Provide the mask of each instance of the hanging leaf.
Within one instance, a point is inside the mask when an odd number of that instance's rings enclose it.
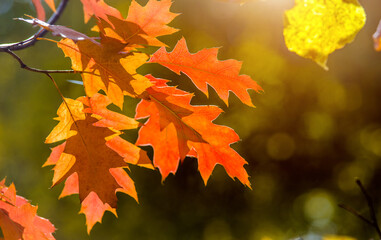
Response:
[[[53,148],[52,153],[45,165],[54,165],[53,187],[61,182],[66,180],[65,187],[60,197],[76,193],[79,193],[79,197],[82,204],[81,213],[86,214],[87,229],[89,233],[93,226],[96,222],[100,222],[105,211],[110,211],[116,215],[116,192],[124,192],[137,200],[137,195],[133,181],[122,168],[128,168],[128,164],[140,165],[145,167],[150,165],[150,161],[144,151],[119,137],[120,132],[107,127],[98,127],[96,123],[103,120],[100,115],[105,115],[107,120],[107,111],[101,111],[97,118],[93,117],[91,113],[85,113],[83,103],[76,100],[64,99],[68,104],[63,103],[57,112],[60,122],[48,137],[46,142],[55,142],[61,140],[66,139],[65,143]],[[88,103],[95,102],[90,99]],[[49,138],[52,136],[58,136],[60,137]],[[114,119],[113,115],[108,119]],[[69,106],[70,110],[66,107]]]
[[[193,95],[188,93],[166,85],[166,80],[158,79],[151,76],[146,76],[156,85],[147,89],[148,97],[140,102],[137,108],[135,118],[139,119],[150,117],[140,130],[136,145],[151,145],[154,150],[154,166],[159,168],[164,180],[170,173],[175,173],[178,167],[179,161],[183,161],[186,156],[190,156],[198,158],[198,167],[205,184],[206,184],[215,166],[219,164],[223,166],[230,177],[237,178],[244,184],[250,187],[248,176],[243,166],[246,162],[237,152],[230,147],[230,144],[240,141],[238,135],[230,128],[212,123],[219,115],[223,111],[215,106],[193,106],[189,103]]]
[[[284,35],[286,45],[289,50],[296,53],[302,57],[311,59],[322,67],[327,70],[328,68],[326,64],[328,56],[337,49],[344,47],[348,43],[352,42],[358,32],[361,30],[365,23],[366,17],[363,7],[359,4],[357,0],[295,0],[295,5],[292,9],[285,12]]]
[[[34,240],[38,239],[45,240],[53,240],[55,239],[52,234],[55,230],[54,225],[47,219],[37,216],[37,207],[32,205],[23,197],[16,195],[16,190],[13,182],[8,188],[5,184],[5,180],[0,181],[0,228],[3,234],[4,240],[17,240],[21,239],[26,240]]]

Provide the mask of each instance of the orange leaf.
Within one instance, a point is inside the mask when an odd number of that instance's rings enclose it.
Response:
[[[132,118],[130,118],[122,114],[118,113],[112,111],[107,109],[107,105],[111,104],[111,100],[108,97],[98,93],[97,93],[90,97],[82,97],[77,100],[81,101],[81,102],[88,107],[84,111],[84,112],[98,115],[102,119],[93,125],[95,126],[104,127],[110,127],[117,130],[122,130],[135,129],[139,126],[139,122]]]
[[[381,51],[381,19],[377,27],[376,31],[373,35],[372,38],[373,36],[374,44],[374,49],[377,51]]]
[[[113,40],[108,38],[103,38],[102,44],[95,44],[94,42],[86,40],[75,43],[69,39],[65,39],[58,42],[58,46],[62,49],[66,56],[70,57],[72,61],[72,68],[77,71],[82,71],[93,72],[93,74],[87,73],[82,74],[84,84],[87,95],[91,97],[100,90],[104,90],[112,102],[122,109],[124,99],[124,95],[128,95],[136,97],[144,92],[151,84],[149,80],[136,72],[136,69],[146,62],[148,55],[143,53],[131,53],[119,52],[124,46]]]
[[[130,6],[128,15],[126,19],[122,19],[117,17],[108,16],[108,24],[103,21],[99,22],[97,27],[93,28],[93,30],[102,32],[107,36],[118,40],[126,45],[125,50],[130,50],[134,48],[141,48],[146,45],[153,46],[167,46],[156,38],[157,37],[171,34],[179,30],[166,26],[179,14],[171,13],[169,10],[172,4],[170,0],[156,1],[158,0],[150,0],[144,7],[140,5],[135,1],[132,1]]]
[[[60,126],[64,122],[69,125],[62,130],[62,136],[66,136],[66,141],[64,146],[61,145],[53,149],[52,153],[48,160],[49,164],[54,165],[53,186],[65,180],[65,187],[60,197],[66,196],[71,194],[78,193],[82,204],[81,212],[85,214],[89,232],[94,224],[101,221],[104,211],[108,210],[115,214],[117,198],[115,194],[118,191],[124,192],[137,200],[137,194],[132,180],[122,168],[128,168],[128,163],[145,166],[150,162],[145,152],[136,146],[122,139],[118,136],[120,132],[109,128],[96,126],[97,122],[102,121],[102,117],[94,118],[91,113],[83,113],[84,118],[74,118],[75,121],[68,122],[67,119],[84,109],[82,102],[75,100],[66,99],[70,108],[70,113],[63,102],[59,109],[58,114],[61,121],[57,126]],[[96,100],[87,99],[89,104],[103,98],[96,95]],[[111,112],[103,112],[107,116]],[[124,149],[118,149],[121,145]],[[63,129],[56,127],[53,132],[57,129]],[[95,208],[98,212],[93,212]],[[87,98],[80,98],[83,100]]]
[[[109,15],[109,20],[113,25],[108,24],[104,21],[102,21],[95,27],[91,30],[103,32],[102,33],[106,36],[117,40],[125,45],[124,51],[130,51],[136,48],[142,48],[145,46],[166,46],[166,45],[153,36],[147,35],[141,27],[135,23],[127,21],[123,19],[116,18]]]
[[[232,129],[225,126],[217,125],[211,122],[218,117],[222,110],[215,106],[195,106],[189,105],[192,95],[174,87],[170,87],[165,84],[166,80],[162,80],[156,79],[151,76],[147,76],[156,85],[146,90],[149,95],[147,99],[142,100],[137,107],[135,118],[139,119],[149,117],[149,119],[140,130],[138,139],[136,144],[141,145],[151,145],[154,150],[154,165],[158,167],[164,180],[170,173],[175,173],[179,164],[179,160],[183,160],[187,156],[194,156],[198,158],[198,164],[200,172],[205,184],[206,184],[216,164],[221,164],[225,169],[230,177],[236,177],[244,184],[250,187],[248,176],[243,166],[246,162],[237,152],[230,148],[230,144],[238,141],[239,137]]]
[[[140,5],[134,0],[131,3],[126,21],[134,23],[141,27],[142,32],[136,32],[135,34],[147,35],[148,36],[155,37],[172,34],[179,30],[171,27],[167,26],[178,14],[170,12],[170,8],[172,3],[171,0],[164,0],[160,1],[154,0],[150,0],[144,7]]]
[[[32,0],[32,2],[36,9],[37,14],[37,18],[43,21],[45,21],[45,11],[41,3],[41,0]],[[55,7],[54,0],[45,0],[45,1],[48,5],[53,11],[56,11]]]
[[[36,215],[37,211],[37,207],[32,205],[25,199],[17,195],[14,185],[12,184],[8,187],[5,186],[5,180],[0,182],[0,203],[0,225],[3,235],[6,240],[17,240],[21,239],[26,240],[35,240],[40,239],[51,240],[55,239],[52,234],[55,230],[54,226],[50,222],[49,220],[42,218]]]
[[[82,3],[84,8],[84,20],[86,24],[93,15],[99,20],[100,19],[106,20],[105,21],[112,25],[112,23],[108,21],[108,16],[113,16],[118,18],[122,18],[120,12],[116,9],[112,7],[107,4],[102,0],[81,0]]]
[[[258,91],[263,90],[256,82],[246,75],[239,75],[240,70],[242,63],[236,60],[232,60],[219,61],[217,58],[218,48],[206,49],[200,51],[194,54],[189,53],[185,39],[181,38],[171,53],[166,52],[165,48],[160,48],[157,52],[153,54],[149,62],[154,63],[158,63],[164,66],[178,74],[181,72],[185,73],[199,89],[207,95],[208,95],[207,84],[213,87],[222,100],[228,105],[228,101],[229,91],[231,91],[244,103],[250,106],[253,106],[250,96],[246,90],[251,89]]]

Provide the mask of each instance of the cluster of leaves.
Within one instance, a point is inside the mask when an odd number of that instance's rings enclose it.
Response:
[[[37,207],[32,205],[23,197],[16,195],[16,190],[13,183],[7,187],[5,184],[5,178],[0,183],[0,227],[2,231],[4,239],[16,239],[14,240],[23,239],[34,239],[53,240],[54,238],[52,234],[55,230],[53,224],[48,220],[40,217],[36,215],[37,211]]]
[[[57,112],[59,122],[46,139],[46,143],[57,143],[44,166],[53,166],[54,173],[52,187],[64,181],[65,186],[59,198],[73,194],[79,194],[81,205],[80,213],[85,214],[88,234],[96,222],[100,222],[106,210],[116,214],[117,199],[116,192],[122,192],[138,200],[134,182],[127,173],[131,164],[151,169],[159,168],[163,180],[171,173],[176,173],[179,163],[187,157],[197,158],[199,170],[205,185],[217,164],[222,165],[230,177],[237,179],[250,188],[250,183],[244,166],[247,162],[229,146],[240,139],[233,129],[212,123],[223,111],[217,106],[196,106],[190,104],[193,95],[168,84],[168,80],[157,78],[150,74],[145,76],[138,73],[138,68],[145,64],[159,64],[178,74],[185,73],[197,88],[208,96],[208,85],[214,88],[220,98],[228,105],[229,92],[233,92],[245,105],[253,106],[248,90],[262,91],[261,87],[247,75],[240,75],[241,62],[234,60],[217,60],[218,48],[205,49],[193,54],[189,52],[184,38],[180,39],[172,52],[167,52],[165,44],[156,37],[172,34],[179,31],[167,25],[179,14],[170,12],[171,0],[151,0],[144,6],[132,0],[127,17],[123,18],[120,12],[107,4],[102,0],[81,0],[84,9],[85,23],[91,18],[96,19],[96,25],[91,29],[99,35],[93,38],[64,26],[52,25],[43,21],[45,15],[39,1],[34,1],[39,18],[18,19],[39,26],[62,38],[60,41],[51,40],[71,59],[73,70],[81,74],[86,95],[75,99],[64,98]],[[139,99],[134,119],[125,115],[107,108],[111,103],[121,109],[126,96]],[[123,130],[139,129],[137,143],[130,143],[122,138]],[[155,153],[152,162],[140,146],[151,145]],[[161,47],[155,52],[148,55],[149,47]]]
[[[171,0],[149,0],[145,7],[132,0],[126,19],[117,9],[108,5],[102,0],[82,0],[85,24],[93,17],[97,24],[91,29],[97,33],[98,37],[91,37],[66,27],[45,23],[45,12],[40,0],[31,0],[37,9],[37,18],[19,19],[43,28],[62,38],[60,41],[51,40],[71,59],[73,71],[81,73],[86,95],[75,99],[63,98],[63,102],[57,112],[59,122],[46,139],[46,143],[57,143],[44,166],[54,166],[53,186],[64,181],[65,185],[60,197],[78,193],[81,203],[81,213],[85,213],[88,233],[96,222],[101,222],[105,210],[116,214],[116,192],[124,192],[139,201],[133,180],[128,175],[130,164],[152,169],[159,168],[163,182],[170,173],[176,173],[179,164],[187,157],[197,158],[200,174],[206,184],[216,164],[222,165],[230,177],[236,178],[250,188],[248,176],[243,166],[247,163],[230,145],[240,140],[238,135],[230,128],[212,123],[223,112],[218,106],[195,106],[190,104],[193,95],[168,84],[168,80],[153,77],[154,73],[144,76],[137,69],[146,64],[156,63],[178,74],[184,73],[199,90],[208,96],[208,85],[212,87],[223,101],[228,105],[229,92],[233,92],[245,105],[253,106],[248,90],[262,91],[261,87],[248,76],[240,74],[241,63],[235,60],[217,60],[218,48],[205,49],[193,54],[189,52],[184,38],[180,39],[172,52],[166,52],[167,45],[160,41],[158,37],[175,33],[177,30],[167,25],[179,14],[170,12]],[[303,57],[312,59],[327,70],[326,62],[329,54],[351,42],[364,25],[366,17],[364,9],[356,0],[295,0],[295,7],[285,13],[284,37],[288,49]],[[112,104],[122,109],[125,96],[140,99],[134,118],[106,108]],[[122,138],[123,130],[137,129],[139,133],[136,143],[130,143]],[[153,162],[149,159],[145,151],[138,146],[151,145],[154,151]],[[380,50],[381,26],[373,36],[376,50]],[[3,186],[3,200],[10,207],[19,206],[13,202],[4,199],[10,197],[4,191],[10,189]],[[55,12],[54,0],[45,0],[48,6]],[[155,53],[149,53],[149,47],[161,47]],[[243,4],[246,0],[224,0]],[[3,229],[7,221],[1,220],[0,225]]]

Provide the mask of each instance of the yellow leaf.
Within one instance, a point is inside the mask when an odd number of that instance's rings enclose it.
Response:
[[[67,98],[65,98],[66,104],[62,103],[57,112],[58,118],[54,119],[60,121],[58,125],[54,128],[47,138],[46,137],[45,143],[52,143],[64,140],[68,138],[77,134],[77,131],[71,130],[71,126],[73,122],[73,117],[76,121],[85,119],[85,113],[83,113],[83,104],[82,102]],[[70,109],[70,113],[66,105],[67,104]]]
[[[346,44],[351,42],[364,25],[366,20],[366,16],[363,7],[359,4],[357,0],[295,0],[295,7],[285,12],[284,36],[286,44],[289,50],[294,52],[303,57],[312,59],[318,64],[327,70],[326,62],[329,54],[338,49],[342,48]]]

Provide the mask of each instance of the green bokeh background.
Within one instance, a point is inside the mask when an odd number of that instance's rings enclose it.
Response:
[[[253,190],[246,188],[240,183],[229,178],[222,167],[217,166],[206,187],[202,182],[195,159],[186,159],[175,176],[170,175],[162,185],[159,172],[131,166],[131,176],[135,180],[139,198],[139,204],[126,195],[118,193],[118,218],[106,212],[102,224],[95,225],[89,237],[86,233],[85,216],[77,214],[80,208],[77,194],[58,200],[62,184],[50,190],[52,170],[41,167],[50,153],[49,146],[44,144],[44,140],[56,123],[53,119],[62,100],[50,81],[45,75],[22,70],[14,59],[6,54],[0,54],[0,177],[7,177],[7,182],[14,182],[19,193],[39,207],[38,214],[49,219],[57,227],[56,239],[180,239],[227,240],[240,239],[257,240],[302,238],[308,240],[316,240],[327,234],[344,235],[365,239],[376,236],[374,230],[360,220],[338,207],[338,202],[350,205],[366,215],[368,211],[366,203],[354,181],[355,177],[359,177],[375,200],[377,209],[381,209],[380,172],[381,150],[381,54],[374,51],[371,37],[381,17],[380,3],[372,1],[361,1],[367,14],[367,22],[352,44],[332,54],[328,61],[329,71],[325,71],[312,61],[300,58],[286,49],[282,35],[283,12],[293,6],[293,0],[251,1],[244,5],[214,0],[178,0],[173,3],[172,12],[183,13],[170,25],[182,31],[161,39],[171,47],[184,35],[192,52],[221,45],[219,60],[232,58],[244,61],[242,73],[250,75],[266,90],[261,94],[251,92],[256,109],[241,104],[235,96],[231,96],[228,109],[211,88],[210,100],[189,83],[186,76],[178,76],[163,68],[154,65],[141,69],[142,74],[153,71],[155,76],[172,79],[174,84],[187,91],[195,92],[194,104],[217,104],[226,111],[214,122],[233,127],[243,140],[232,146],[250,163],[245,167],[251,177]],[[28,24],[11,19],[35,13],[29,0],[0,0],[0,43],[20,41],[37,31]],[[29,66],[45,69],[70,69],[70,62],[52,42],[40,41],[33,47],[16,52]],[[71,0],[59,23],[90,35],[93,22],[84,25],[80,0]],[[54,78],[65,96],[75,98],[83,94],[82,86],[70,83],[65,80],[80,80],[78,75],[55,74]],[[106,2],[119,9],[126,16],[130,1],[114,0]],[[136,100],[127,98],[124,113],[134,116]],[[125,137],[133,142],[136,137],[137,131],[127,131]]]

